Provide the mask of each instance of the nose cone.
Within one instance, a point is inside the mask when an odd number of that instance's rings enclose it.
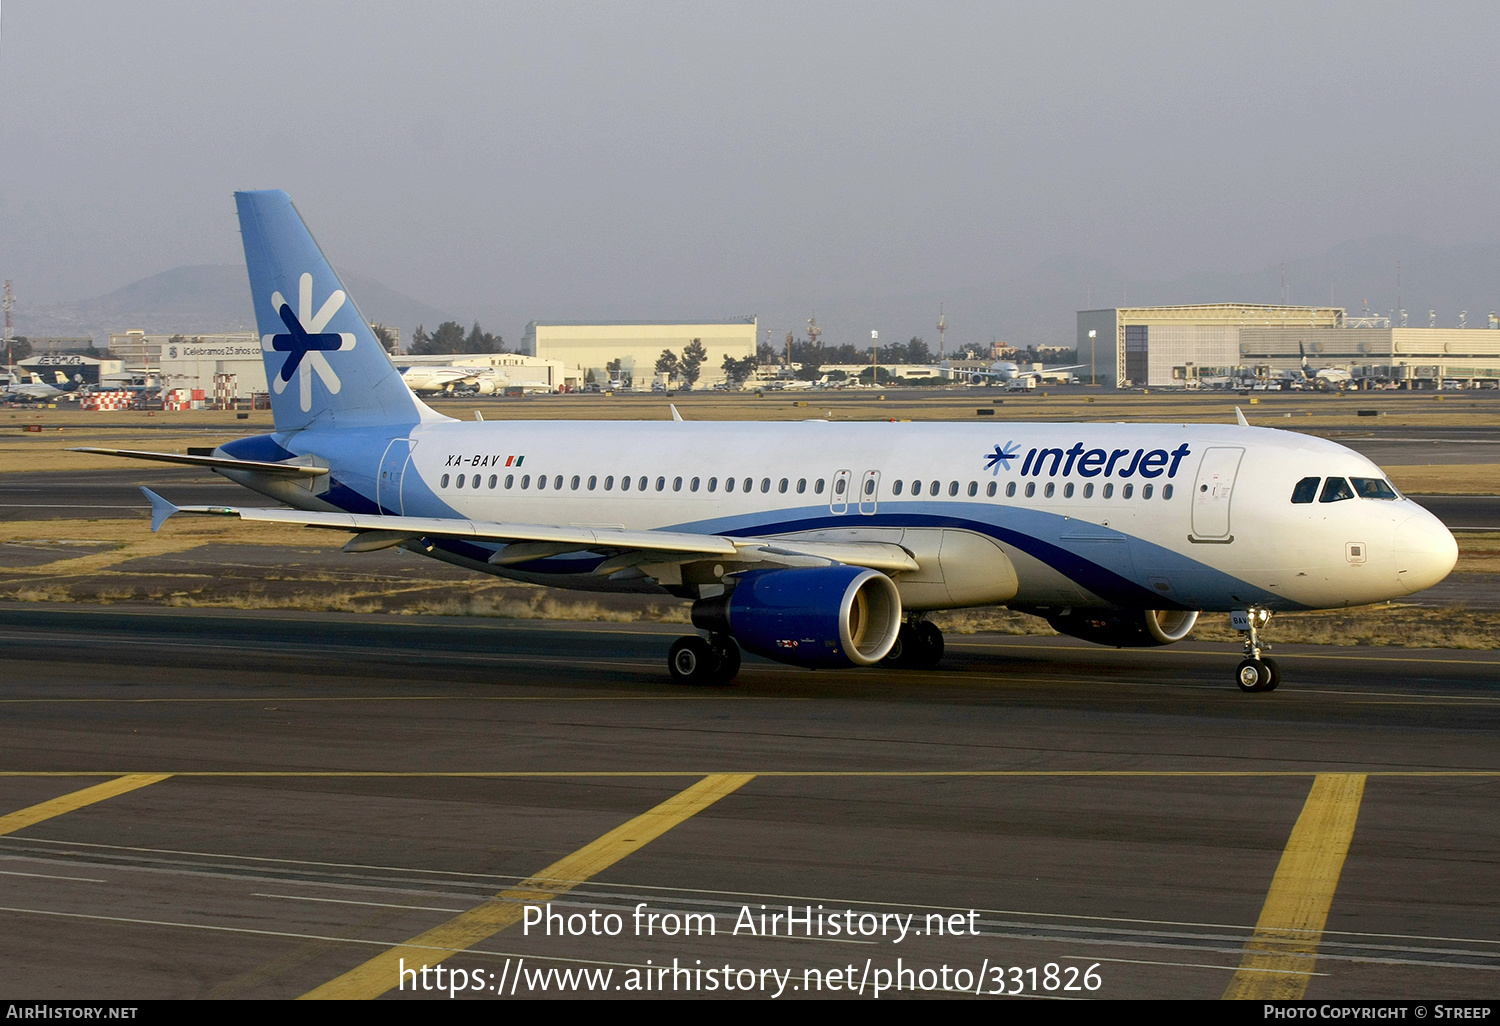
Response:
[[[1398,585],[1408,594],[1433,586],[1443,580],[1455,566],[1458,552],[1455,538],[1445,525],[1429,512],[1422,510],[1397,526],[1394,545]]]

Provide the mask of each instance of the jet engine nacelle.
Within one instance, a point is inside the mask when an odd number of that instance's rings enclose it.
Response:
[[[693,625],[711,632],[729,634],[747,651],[789,664],[810,667],[868,666],[881,661],[892,649],[903,621],[900,594],[890,577],[870,569],[841,565],[825,567],[755,570],[738,576],[733,591],[725,597],[697,601],[692,608]]]
[[[1197,610],[1144,610],[1112,612],[1078,610],[1047,618],[1050,625],[1058,632],[1095,643],[1117,647],[1155,647],[1182,641],[1192,632],[1199,614]]]

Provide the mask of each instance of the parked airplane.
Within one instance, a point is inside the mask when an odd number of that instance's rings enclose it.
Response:
[[[1301,376],[1307,383],[1320,390],[1342,390],[1352,382],[1353,375],[1347,368],[1327,367],[1314,371],[1309,366],[1304,343],[1299,340],[1299,352],[1301,356]]]
[[[1247,637],[1235,680],[1243,691],[1270,691],[1281,677],[1259,634],[1272,611],[1343,607],[1400,597],[1440,581],[1456,563],[1455,539],[1435,517],[1398,493],[1370,460],[1332,442],[1284,431],[1233,425],[782,423],[459,422],[433,412],[403,383],[283,192],[238,192],[239,218],[273,403],[275,432],[228,442],[207,456],[91,449],[87,451],[203,465],[293,508],[178,507],[152,492],[153,531],[178,512],[349,531],[352,553],[396,546],[478,571],[562,587],[663,593],[692,601],[692,622],[705,634],[679,638],[667,659],[673,679],[689,683],[724,683],[738,672],[740,649],[802,667],[937,664],[943,634],[924,614],[939,609],[1000,603],[1042,616],[1062,633],[1113,646],[1160,646],[1187,638],[1202,611],[1230,612]]]
[[[963,372],[971,384],[994,383],[1009,385],[1016,382],[1018,388],[1029,389],[1048,381],[1055,381],[1059,383],[1069,383],[1077,380],[1072,372],[1088,366],[1087,364],[1022,369],[1019,365],[1011,361],[995,361],[988,369]]]
[[[56,384],[47,384],[39,373],[31,372],[26,383],[12,383],[5,387],[5,393],[13,397],[37,401],[51,401],[65,395],[75,387],[77,383],[70,381],[62,371],[55,371],[53,375]]]

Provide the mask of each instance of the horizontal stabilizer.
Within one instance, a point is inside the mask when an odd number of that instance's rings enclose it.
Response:
[[[70,451],[213,468],[232,469],[298,476],[325,476],[329,471],[327,467],[323,467],[265,461],[242,460],[233,458],[92,447],[73,447]]]

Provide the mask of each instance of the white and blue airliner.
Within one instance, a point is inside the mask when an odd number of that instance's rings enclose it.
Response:
[[[1271,691],[1281,678],[1258,633],[1273,611],[1341,608],[1400,598],[1441,581],[1456,564],[1456,540],[1437,518],[1398,492],[1378,466],[1349,448],[1302,434],[1239,425],[1010,423],[975,425],[894,423],[468,422],[442,417],[404,383],[283,191],[235,194],[271,396],[275,432],[230,441],[206,456],[95,449],[89,451],[201,465],[284,503],[286,508],[179,507],[150,492],[154,531],[173,513],[192,513],[349,531],[348,552],[397,546],[484,573],[565,588],[666,594],[690,601],[697,634],[678,639],[668,656],[669,673],[682,683],[719,684],[735,677],[743,650],[799,667],[934,666],[942,656],[943,634],[924,616],[936,610],[999,604],[1041,616],[1062,633],[1112,646],[1160,646],[1187,638],[1201,612],[1227,612],[1247,637],[1235,680],[1244,691]]]

